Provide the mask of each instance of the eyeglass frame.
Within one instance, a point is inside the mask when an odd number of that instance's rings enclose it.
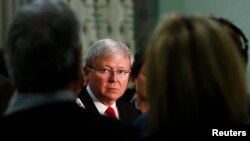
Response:
[[[91,69],[92,70],[97,71],[99,74],[104,75],[109,77],[115,74],[117,76],[120,78],[124,78],[126,75],[131,73],[131,70],[113,70],[112,68],[108,68],[107,66],[107,68],[103,68],[99,69],[89,65],[87,67]]]

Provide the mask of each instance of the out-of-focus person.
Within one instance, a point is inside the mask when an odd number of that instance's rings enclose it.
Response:
[[[219,128],[226,130],[238,130],[237,125],[244,125],[248,122],[247,115],[247,107],[246,103],[247,99],[246,76],[244,65],[241,57],[238,52],[234,42],[225,29],[218,23],[206,17],[184,16],[178,15],[161,21],[154,32],[150,41],[146,54],[147,76],[147,93],[149,104],[149,127],[147,139],[154,140],[161,137],[165,138],[202,137],[211,136],[212,129]]]
[[[120,121],[111,119],[104,116],[93,114],[81,108],[75,103],[76,97],[76,93],[79,89],[81,66],[81,50],[82,48],[79,35],[80,30],[78,22],[72,10],[62,0],[34,0],[20,9],[15,16],[11,24],[7,37],[6,45],[4,47],[4,54],[9,73],[11,77],[14,81],[17,87],[18,91],[11,100],[5,114],[0,120],[0,124],[1,138],[11,140],[13,138],[23,140],[34,140],[34,137],[44,140],[49,138],[52,139],[68,139],[72,140],[79,139],[79,135],[88,140],[118,140],[129,140],[138,133],[136,129]],[[110,132],[113,132],[113,138],[109,137]]]

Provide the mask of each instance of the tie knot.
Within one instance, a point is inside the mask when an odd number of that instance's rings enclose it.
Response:
[[[113,118],[117,119],[114,109],[112,107],[108,107],[105,112],[106,115]]]

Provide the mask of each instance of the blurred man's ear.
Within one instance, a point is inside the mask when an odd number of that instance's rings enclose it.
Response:
[[[75,58],[74,62],[75,76],[73,76],[74,78],[72,82],[71,84],[70,82],[69,89],[72,90],[75,94],[79,94],[78,93],[81,88],[81,82],[82,78],[80,77],[82,77],[81,72],[82,74],[81,70],[82,66],[82,48],[75,48],[74,51],[74,60]]]
[[[83,69],[83,73],[85,77],[86,76],[90,73],[90,69],[86,66],[85,66],[81,69]]]
[[[69,90],[73,91],[73,93],[77,96],[82,87],[80,86],[82,86],[80,81],[74,81],[71,83],[70,84],[68,88]]]
[[[82,63],[81,64],[82,60],[82,49],[80,48],[75,48],[73,52],[74,56],[74,62],[72,67],[74,72],[73,71],[73,75],[72,77],[73,81],[78,81],[80,82],[81,71]]]

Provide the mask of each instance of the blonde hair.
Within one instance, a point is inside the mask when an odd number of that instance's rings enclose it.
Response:
[[[146,61],[148,68],[148,85],[147,89],[150,107],[149,113],[151,122],[150,127],[152,132],[166,126],[171,128],[177,125],[184,125],[214,124],[242,123],[246,121],[246,101],[247,95],[245,69],[238,52],[232,40],[223,28],[209,18],[201,17],[175,16],[166,19],[160,23],[155,31],[149,44],[146,56]]]

